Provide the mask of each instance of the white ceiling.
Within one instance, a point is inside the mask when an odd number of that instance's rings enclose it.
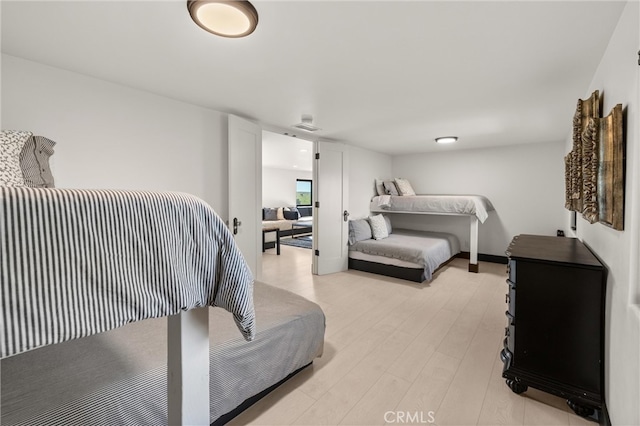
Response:
[[[562,141],[569,137],[576,100],[584,96],[623,8],[625,2],[601,1],[493,1],[253,1],[259,15],[258,29],[245,39],[223,39],[205,32],[190,20],[185,1],[28,1],[14,2],[3,0],[2,5],[2,52],[260,121],[263,127],[291,132],[291,125],[300,122],[301,114],[311,114],[320,130],[314,137],[335,140],[391,154],[401,154],[529,143]],[[459,143],[445,147],[434,144],[435,136],[458,135]]]
[[[314,152],[313,142],[264,130],[263,135],[263,140],[262,163],[264,167],[310,172],[312,171],[313,156]]]

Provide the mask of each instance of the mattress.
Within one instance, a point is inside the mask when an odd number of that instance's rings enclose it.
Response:
[[[394,229],[392,234],[381,240],[369,239],[356,242],[349,247],[350,253],[357,252],[369,255],[380,256],[420,265],[424,270],[424,275],[427,280],[432,279],[432,273],[443,263],[460,252],[460,245],[456,236],[451,234],[400,229]]]
[[[132,323],[120,328],[83,338],[44,347],[1,360],[1,383],[2,425],[43,425],[129,424],[162,425],[167,424],[167,368],[166,317]],[[210,417],[211,421],[231,411],[248,398],[278,382],[322,354],[325,325],[324,314],[318,305],[292,293],[260,282],[255,282],[254,295],[256,318],[256,335],[253,341],[247,342],[238,332],[232,314],[218,308],[209,308],[211,344],[210,361]]]
[[[488,217],[488,212],[494,210],[494,208],[490,201],[484,196],[472,195],[426,195],[402,196],[382,195],[373,198],[370,205],[370,210],[374,212],[394,212],[417,213],[447,214],[475,215],[483,224]]]

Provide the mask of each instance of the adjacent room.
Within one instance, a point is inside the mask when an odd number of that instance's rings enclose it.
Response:
[[[313,210],[312,206],[313,190],[313,166],[314,146],[313,142],[295,137],[267,131],[262,132],[262,203],[263,207],[262,230],[264,237],[263,250],[275,249],[278,253],[280,244],[311,249],[312,245]],[[309,261],[312,253],[309,251]]]
[[[213,0],[1,1],[0,243],[0,424],[5,425],[312,425],[436,424],[441,425],[640,425],[640,56],[640,4],[636,1],[219,1]]]

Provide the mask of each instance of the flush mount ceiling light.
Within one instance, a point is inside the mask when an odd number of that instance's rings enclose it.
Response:
[[[440,137],[435,139],[436,143],[443,144],[453,143],[457,141],[458,138],[455,136],[447,136],[445,137]]]
[[[252,33],[255,29],[258,23],[258,15],[256,10],[252,4],[248,1],[202,0],[188,0],[187,5],[190,14],[195,23],[206,31],[223,37],[234,38],[238,38],[246,36]]]
[[[313,132],[317,131],[321,129],[313,125],[313,118],[312,116],[307,114],[303,114],[301,118],[301,123],[296,124],[292,126],[292,127],[303,130],[309,132]]]

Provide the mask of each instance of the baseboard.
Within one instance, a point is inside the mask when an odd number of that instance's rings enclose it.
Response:
[[[478,253],[478,260],[492,263],[505,264],[505,266],[508,262],[508,258],[506,256],[502,256],[486,254]],[[456,257],[467,259],[471,258],[470,257],[470,253],[466,251],[461,251]]]

